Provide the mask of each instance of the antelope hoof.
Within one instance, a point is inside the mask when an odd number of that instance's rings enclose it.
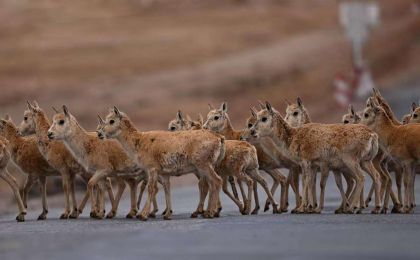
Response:
[[[264,212],[267,212],[270,208],[270,202],[268,201],[266,201],[264,208]]]
[[[344,211],[342,211],[346,214],[354,214],[354,210],[352,209],[347,209]]]
[[[217,211],[217,214],[220,215],[221,210],[222,212],[222,207],[219,207]]]
[[[191,218],[197,218],[198,216],[198,215],[202,214],[198,211],[196,211],[192,213],[190,217]]]
[[[19,222],[24,222],[25,221],[25,217],[26,213],[24,212],[20,213],[20,214],[16,216],[16,221]]]
[[[314,209],[313,213],[317,214],[321,214],[322,210],[320,207],[318,207]]]
[[[154,212],[150,212],[152,213],[149,213],[148,217],[151,218],[156,218],[156,213]]]
[[[292,211],[293,214],[301,214],[305,213],[305,211],[304,207],[299,207],[297,208],[296,208],[293,210]]]
[[[251,215],[257,215],[259,211],[260,208],[258,207],[256,207],[252,210]]]
[[[381,212],[381,208],[379,207],[375,207],[371,212],[371,214],[379,214]]]
[[[341,207],[337,209],[336,209],[334,213],[337,214],[343,214],[344,212],[342,207]]]
[[[69,218],[72,219],[77,219],[79,215],[79,213],[77,209],[75,209],[70,213]]]
[[[363,208],[359,208],[356,212],[356,214],[362,214]]]
[[[96,219],[104,219],[105,217],[105,212],[99,212],[101,213],[96,213],[95,218]]]
[[[116,216],[116,212],[112,210],[106,215],[107,220],[108,219],[111,219],[115,217]]]
[[[214,218],[219,218],[220,216],[220,211],[218,211],[214,213]]]
[[[240,211],[242,215],[249,215],[250,213],[250,207],[248,205],[244,205],[246,206]]]
[[[382,214],[387,214],[388,210],[388,208],[383,207],[381,211],[379,212]]]
[[[370,202],[371,202],[371,198],[367,198],[365,202],[365,207],[368,207]]]
[[[138,214],[137,216],[137,220],[138,219],[142,221],[147,221],[148,219],[148,217],[142,214]]]
[[[278,209],[278,205],[276,204],[272,204],[273,210],[272,208],[272,213],[275,214],[279,214],[282,212]]]
[[[400,214],[404,213],[403,208],[402,209],[401,205],[394,205],[391,211],[391,213],[396,214]]]
[[[162,212],[162,216],[166,215],[167,209],[166,209]]]
[[[46,220],[46,214],[43,213],[39,215],[37,219],[38,220]]]
[[[212,213],[209,211],[205,211],[203,214],[203,218],[210,219],[212,219],[214,217],[214,213]]]
[[[414,213],[414,209],[412,208],[406,208],[405,210],[405,214],[413,214]]]
[[[164,215],[163,218],[165,220],[172,220],[172,217],[169,215]]]
[[[60,215],[60,219],[68,219],[69,218],[69,214],[67,213],[63,213]]]
[[[137,211],[133,210],[129,212],[126,216],[127,219],[132,219],[136,217],[137,213]]]

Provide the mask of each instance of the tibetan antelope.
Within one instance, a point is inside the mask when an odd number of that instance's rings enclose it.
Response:
[[[391,158],[397,161],[403,165],[404,185],[405,190],[404,197],[404,213],[412,213],[414,208],[414,182],[415,168],[420,159],[420,125],[416,124],[412,124],[402,125],[394,122],[395,119],[392,118],[390,112],[385,112],[390,108],[378,103],[377,99],[371,98],[369,100],[369,106],[364,110],[361,123],[366,125],[377,133],[379,137],[380,144],[385,153],[391,156]]]
[[[215,109],[209,103],[209,110],[206,121],[203,126],[203,128],[213,131],[224,136],[228,140],[240,140],[242,135],[243,131],[239,131],[234,129],[231,123],[227,110],[228,110],[226,102],[223,102],[219,109]],[[272,204],[273,208],[273,213],[277,213],[281,212],[277,208],[277,204],[274,199],[271,192],[268,187],[266,180],[260,175],[258,169],[249,176],[254,180],[254,197],[256,206],[252,213],[253,214],[257,214],[259,209],[259,202],[257,188],[257,183],[259,183],[263,188],[269,200]],[[273,178],[274,182],[285,183],[287,179],[279,172],[275,171],[271,171],[267,173]]]
[[[7,167],[8,164],[10,160],[10,153],[8,149],[9,142],[4,138],[0,136],[0,178],[4,180],[11,188],[13,192],[18,205],[19,213],[16,217],[17,222],[23,222],[25,219],[26,211],[25,206],[24,206],[19,192],[19,188],[15,178],[8,172]]]
[[[380,209],[379,186],[379,175],[373,166],[372,161],[377,152],[378,142],[378,136],[372,131],[366,127],[359,125],[325,124],[318,124],[314,123],[306,124],[300,127],[294,128],[287,124],[281,116],[280,116],[267,101],[265,109],[257,113],[257,122],[251,130],[251,134],[255,137],[270,137],[279,149],[292,160],[299,164],[303,173],[303,200],[297,212],[313,212],[314,210],[314,202],[311,189],[313,188],[314,171],[318,166],[323,174],[331,168],[341,169],[342,165],[347,166],[354,175],[356,183],[356,189],[353,197],[351,198],[349,211],[356,209],[363,186],[364,182],[363,170],[367,171],[371,176],[375,183],[375,208],[371,213],[379,213]],[[315,209],[315,212],[319,212],[319,209]],[[347,200],[344,196],[342,200]]]
[[[54,115],[52,124],[48,131],[48,138],[51,140],[62,140],[65,146],[72,155],[84,169],[93,175],[89,180],[88,185],[88,190],[92,203],[92,217],[102,219],[105,215],[105,209],[103,192],[106,178],[102,178],[102,176],[109,177],[115,177],[122,176],[136,178],[143,173],[140,169],[125,153],[119,143],[113,140],[101,140],[95,135],[90,134],[81,127],[74,116],[70,114],[66,106],[63,106],[63,112]],[[131,204],[132,210],[131,214],[135,214],[137,210],[136,208],[137,204],[136,197],[131,195]],[[94,200],[94,188],[99,185],[98,189],[99,195],[99,201],[98,206]],[[137,187],[130,187],[137,190]]]
[[[28,194],[32,187],[35,181],[39,181],[40,187],[43,211],[38,217],[38,220],[45,220],[47,216],[48,212],[46,189],[46,178],[49,176],[60,176],[60,173],[50,166],[40,153],[37,144],[37,140],[35,136],[22,137],[19,131],[9,117],[5,119],[0,119],[0,135],[8,140],[9,144],[8,145],[12,161],[17,165],[19,169],[27,175],[27,178],[23,189],[21,193],[23,204],[26,209]]]
[[[252,193],[253,191],[253,180],[247,175],[252,175],[252,173],[246,173],[251,172],[258,168],[258,160],[256,151],[254,147],[246,142],[234,140],[226,140],[225,143],[226,146],[225,151],[225,155],[223,159],[216,167],[216,171],[221,177],[223,182],[222,187],[223,192],[238,206],[241,213],[246,214],[250,213]],[[244,192],[242,188],[241,190],[244,204],[243,206],[238,198],[231,194],[227,186],[229,176],[230,177],[237,177],[239,184],[242,180],[246,182],[248,186],[248,191],[247,196]],[[169,129],[188,130],[199,130],[200,123],[192,121],[190,118],[184,119],[180,111],[177,114],[177,119],[171,121]],[[200,196],[200,205],[203,205],[207,192],[206,187],[204,187],[203,196]]]
[[[203,217],[209,218],[217,216],[217,207],[222,181],[215,171],[215,167],[220,160],[224,157],[225,146],[223,137],[204,130],[171,132],[165,131],[156,131],[142,132],[137,129],[127,115],[119,111],[115,106],[114,109],[106,117],[104,129],[107,138],[114,138],[119,141],[129,156],[149,175],[148,196],[146,203],[142,211],[137,217],[146,221],[149,214],[151,201],[155,196],[157,192],[157,184],[158,175],[177,176],[195,172],[199,173],[200,177],[204,177],[209,187],[209,197],[208,208]],[[107,173],[98,173],[95,180],[99,180],[107,175]],[[171,202],[169,199],[167,208],[169,213],[171,210]]]

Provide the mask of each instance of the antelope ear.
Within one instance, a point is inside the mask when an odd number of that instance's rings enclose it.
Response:
[[[114,109],[115,116],[116,115],[121,118],[122,116],[122,115],[119,109],[118,109],[115,105],[113,109]]]
[[[264,103],[260,100],[258,100],[259,105],[262,110],[266,109],[266,107]]]
[[[39,110],[39,103],[38,105],[37,101],[34,100],[32,103],[34,108],[38,108]]]
[[[353,106],[354,105],[349,105],[349,113],[350,113],[354,116],[355,116],[355,112]]]
[[[209,110],[214,110],[214,108],[211,103],[208,103],[208,106]]]
[[[33,111],[33,108],[30,102],[28,100],[26,101],[27,103],[27,108],[31,111]]]
[[[416,110],[417,106],[417,105],[414,101],[412,104],[412,112],[414,112]]]
[[[104,125],[105,123],[105,122],[99,114],[96,116],[98,116],[99,122],[100,125]]]
[[[8,114],[6,114],[4,118],[5,121],[7,121],[11,122],[12,120],[11,116]]]
[[[287,98],[286,98],[283,99],[287,107],[288,106],[292,104]]]
[[[188,113],[186,117],[187,121],[193,122],[191,121],[193,121],[189,114]]]
[[[178,110],[176,116],[177,119],[181,121],[183,121],[183,118],[181,110]]]
[[[54,106],[50,107],[52,108],[54,112],[58,114],[59,112]]]
[[[66,117],[70,117],[70,114],[66,105],[63,105],[63,110],[64,114]]]
[[[252,107],[250,107],[251,114],[253,117],[257,117],[257,111]]]
[[[274,113],[273,109],[271,105],[267,100],[265,106],[265,107],[272,115]]]
[[[302,107],[303,105],[303,103],[300,97],[297,97],[297,100],[296,100],[299,107]]]
[[[223,112],[227,112],[227,108],[228,110],[227,106],[227,102],[223,102],[221,105],[220,110]]]

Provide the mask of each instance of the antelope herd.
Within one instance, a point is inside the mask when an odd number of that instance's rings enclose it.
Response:
[[[335,213],[362,213],[374,196],[373,214],[387,213],[390,198],[393,204],[392,213],[413,213],[415,206],[414,187],[417,167],[420,161],[420,108],[413,102],[410,114],[405,115],[401,122],[396,118],[387,102],[375,88],[373,94],[367,101],[365,109],[357,114],[351,106],[341,123],[333,124],[313,123],[300,97],[294,103],[288,102],[285,117],[268,103],[259,103],[260,111],[252,107],[244,129],[238,131],[232,126],[228,113],[228,105],[224,102],[218,109],[209,105],[208,118],[194,120],[178,111],[176,118],[169,123],[168,131],[153,131],[143,132],[137,129],[128,116],[116,107],[112,108],[104,119],[99,116],[99,123],[96,132],[86,132],[65,105],[61,112],[54,109],[56,113],[51,122],[36,102],[29,103],[21,124],[18,128],[8,116],[0,120],[0,175],[12,189],[19,209],[16,221],[24,221],[27,207],[28,194],[35,182],[39,181],[43,208],[38,220],[46,219],[48,212],[46,182],[47,176],[61,176],[64,193],[64,209],[60,219],[78,218],[90,198],[91,204],[90,217],[99,219],[115,217],[121,197],[127,184],[130,190],[131,208],[126,217],[144,220],[156,216],[158,209],[156,198],[159,184],[164,188],[166,207],[163,214],[165,220],[170,220],[173,212],[171,198],[170,177],[193,174],[198,178],[199,202],[191,217],[213,218],[220,215],[222,205],[219,196],[221,190],[233,201],[243,215],[258,213],[260,207],[257,188],[261,185],[267,197],[264,207],[264,212],[272,208],[273,213],[287,212],[289,204],[289,185],[293,191],[296,203],[292,213],[321,213],[324,207],[325,191],[328,175],[332,172],[341,197],[341,203]],[[7,169],[8,162],[12,162],[27,176],[24,186],[20,191],[16,181]],[[75,193],[75,179],[78,174],[86,183],[87,190],[81,203],[77,204]],[[373,181],[366,198],[364,189],[366,172]],[[113,207],[105,216],[105,190]],[[267,173],[272,179],[271,189],[260,171]],[[142,211],[138,212],[146,187],[148,192]],[[273,196],[280,185],[281,190],[278,204]],[[317,175],[320,171],[320,194],[317,198]],[[396,192],[394,191],[390,171],[395,173]],[[117,183],[117,194],[113,193],[112,181]],[[208,194],[208,206],[204,208]]]

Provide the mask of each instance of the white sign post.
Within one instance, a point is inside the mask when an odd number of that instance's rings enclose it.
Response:
[[[343,106],[350,104],[355,92],[358,97],[364,97],[369,94],[374,86],[373,81],[363,56],[363,48],[368,38],[370,32],[372,28],[379,24],[379,8],[376,2],[347,1],[340,4],[339,11],[340,24],[345,28],[347,36],[351,42],[352,47],[354,78],[351,82],[345,80],[339,77],[335,80],[336,91],[335,96],[339,104]]]

